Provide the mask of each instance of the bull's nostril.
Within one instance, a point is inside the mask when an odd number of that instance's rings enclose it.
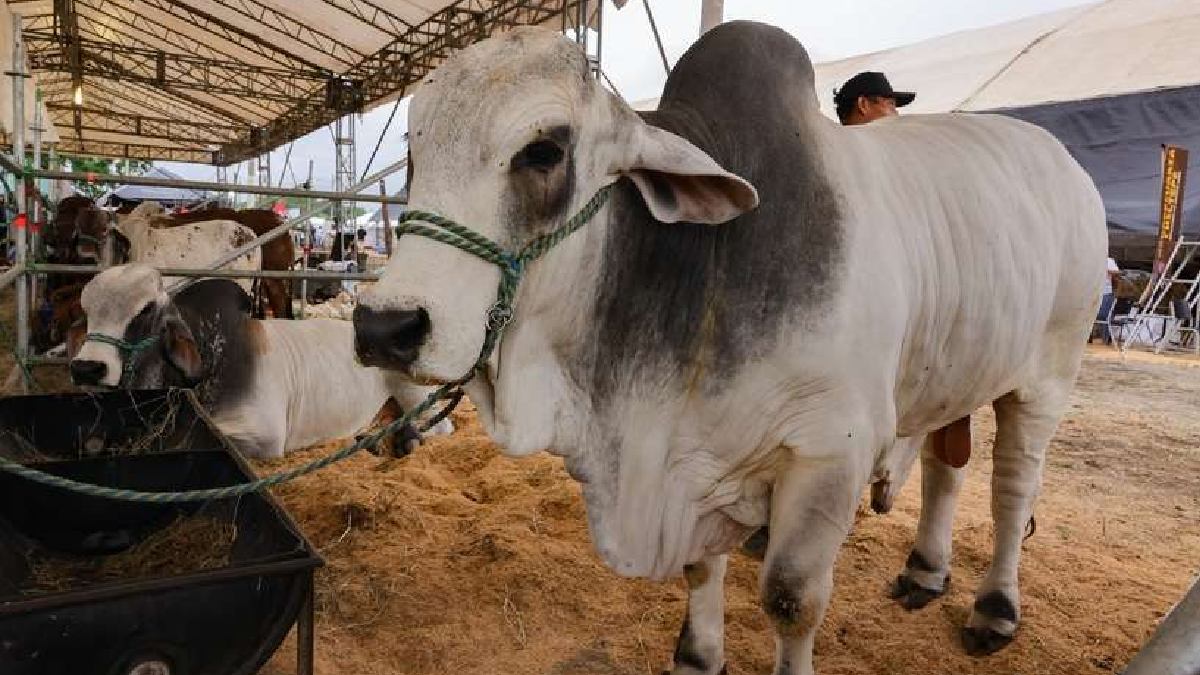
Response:
[[[78,385],[95,385],[100,383],[105,377],[107,373],[107,367],[105,363],[97,361],[76,359],[71,361],[70,366],[70,371],[73,382]]]
[[[417,349],[424,341],[430,329],[430,321],[427,312],[423,309],[403,310],[395,313],[392,331],[392,341],[396,348],[404,351]]]

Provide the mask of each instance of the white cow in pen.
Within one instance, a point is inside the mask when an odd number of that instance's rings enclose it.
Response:
[[[422,401],[433,389],[414,384],[407,376],[359,364],[354,355],[351,323],[333,319],[287,320],[250,318],[250,298],[237,284],[225,279],[201,280],[170,296],[164,289],[164,278],[153,268],[139,263],[109,268],[85,285],[81,300],[86,322],[72,329],[69,341],[72,379],[79,385],[147,389],[191,387],[214,422],[242,454],[253,457],[280,457],[287,451],[349,437],[366,429],[385,405],[406,409]],[[392,438],[404,452],[419,438],[410,427]],[[450,433],[454,426],[445,419],[431,431],[436,434]]]
[[[723,580],[728,553],[754,529],[769,523],[770,537],[761,576],[761,600],[777,638],[776,675],[812,674],[814,640],[833,589],[833,565],[866,485],[909,468],[915,439],[991,404],[997,417],[992,494],[995,549],[962,635],[968,651],[990,653],[1014,638],[1020,615],[1018,572],[1022,535],[1040,489],[1046,448],[1067,406],[1103,285],[1107,244],[1104,209],[1093,182],[1058,141],[1041,129],[1007,117],[984,115],[910,115],[844,128],[820,114],[811,63],[802,46],[781,29],[734,21],[706,33],[675,65],[656,111],[642,118],[593,79],[583,51],[554,31],[517,28],[456,53],[423,82],[411,106],[412,206],[454,219],[512,252],[559,226],[608,185],[612,194],[587,225],[531,264],[516,294],[515,313],[485,371],[467,386],[486,429],[508,455],[555,452],[583,487],[593,544],[606,565],[620,574],[661,579],[684,573],[691,592],[671,672],[714,675],[723,669]],[[359,356],[367,363],[404,371],[425,382],[451,381],[469,371],[479,352],[500,276],[498,267],[439,241],[405,235],[380,282],[362,297],[354,319]],[[916,608],[943,592],[950,568],[952,518],[963,472],[923,452],[923,504],[916,540],[901,579],[901,602]]]

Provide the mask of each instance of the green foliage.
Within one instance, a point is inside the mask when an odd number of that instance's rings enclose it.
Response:
[[[88,157],[70,157],[64,159],[68,170],[74,172],[87,172],[99,174],[140,175],[152,167],[152,162],[133,159],[119,159]],[[90,184],[85,181],[74,181],[74,186],[83,194],[94,199],[100,196],[108,189],[106,185]]]

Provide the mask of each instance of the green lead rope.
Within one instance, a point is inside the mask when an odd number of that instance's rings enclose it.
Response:
[[[221,488],[171,492],[146,492],[114,488],[80,482],[52,474],[0,457],[0,469],[38,483],[87,495],[122,501],[153,503],[195,502],[241,496],[284,483],[350,457],[365,448],[374,447],[385,437],[395,433],[432,408],[438,401],[447,400],[446,405],[418,429],[423,433],[443,420],[453,411],[464,395],[462,386],[471,380],[477,371],[484,368],[504,330],[513,317],[513,303],[519,283],[528,265],[587,223],[600,209],[609,197],[611,186],[606,186],[597,192],[581,210],[555,230],[531,241],[515,254],[506,253],[498,244],[453,221],[429,212],[410,211],[401,216],[397,235],[412,234],[425,237],[456,247],[500,267],[501,279],[495,304],[487,311],[485,340],[480,355],[473,367],[460,378],[442,385],[419,404],[410,409],[399,419],[343,449],[295,468],[245,483]],[[133,343],[98,333],[89,333],[84,339],[112,345],[123,355],[122,384],[130,377],[137,358],[158,340],[152,337]]]

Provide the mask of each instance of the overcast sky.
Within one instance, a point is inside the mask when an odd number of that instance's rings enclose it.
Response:
[[[804,44],[815,62],[830,61],[911,43],[956,31],[996,24],[1086,3],[1082,0],[841,0],[817,3],[800,0],[725,0],[725,19],[753,19],[783,27]],[[631,0],[619,11],[607,0],[605,4],[602,67],[622,96],[631,101],[657,97],[666,78],[655,44],[642,0]],[[669,61],[673,64],[698,36],[700,0],[651,0],[651,6]],[[290,159],[296,180],[303,181],[311,158],[315,187],[331,188],[334,168],[332,134],[324,127],[295,142]],[[363,115],[357,129],[357,171],[361,176],[392,108],[390,103]],[[371,167],[375,170],[401,158],[405,150],[401,138],[406,128],[407,101],[403,101]],[[186,177],[203,180],[215,180],[214,167],[160,162],[159,164]],[[282,174],[286,145],[272,154],[273,182],[293,186],[292,172]],[[389,191],[402,185],[402,174],[389,181]],[[244,164],[236,182],[247,182]]]

